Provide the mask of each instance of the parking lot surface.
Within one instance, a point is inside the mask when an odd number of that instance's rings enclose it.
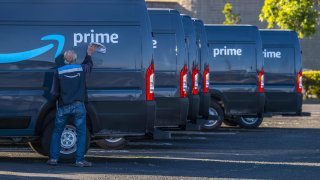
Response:
[[[266,118],[260,129],[247,130],[225,126],[218,131],[206,133],[195,131],[180,131],[173,134],[171,140],[149,140],[130,142],[126,148],[119,150],[105,150],[94,147],[87,153],[87,159],[93,162],[94,166],[90,168],[76,168],[70,163],[65,162],[55,167],[45,165],[47,158],[34,153],[30,148],[24,145],[1,145],[0,150],[0,179],[120,179],[216,179],[224,178],[241,179],[319,179],[320,171],[320,105],[314,104],[308,104],[303,107],[304,111],[313,113],[310,117],[284,117],[278,116],[271,118]]]

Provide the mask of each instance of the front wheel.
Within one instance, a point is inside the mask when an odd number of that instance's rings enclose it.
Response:
[[[216,102],[215,101],[211,101],[209,109],[209,114],[208,118],[205,123],[201,126],[201,130],[203,131],[207,131],[214,130],[220,128],[224,118],[224,114],[223,110],[220,105]]]
[[[40,142],[28,142],[29,145],[33,151],[41,155],[46,156],[47,156],[46,153],[43,148]]]
[[[237,120],[238,125],[242,128],[249,129],[253,129],[258,128],[261,124],[263,120],[263,117],[253,116],[240,116],[242,117],[238,117]]]
[[[121,137],[108,137],[110,138],[100,139],[95,141],[95,142],[99,147],[103,149],[110,150],[110,149],[112,150],[119,149],[123,148],[126,144],[127,142],[125,138]]]

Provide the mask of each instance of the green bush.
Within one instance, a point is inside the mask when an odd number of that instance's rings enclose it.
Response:
[[[320,98],[320,71],[307,71],[303,72],[303,86],[305,90],[305,94],[308,99],[311,95],[315,95],[318,98]]]

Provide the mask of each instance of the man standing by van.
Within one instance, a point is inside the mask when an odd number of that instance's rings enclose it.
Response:
[[[54,76],[53,83],[51,91],[52,95],[57,99],[57,110],[55,122],[55,127],[52,136],[51,144],[50,149],[50,158],[46,164],[53,165],[57,165],[59,157],[60,151],[60,141],[62,133],[66,125],[68,116],[74,116],[74,124],[76,127],[77,138],[77,142],[76,161],[75,166],[82,167],[88,167],[92,166],[92,163],[85,161],[84,156],[86,147],[86,109],[84,103],[86,99],[86,85],[85,78],[86,74],[90,73],[92,68],[93,64],[91,56],[96,51],[97,45],[90,45],[87,50],[87,54],[84,60],[81,65],[76,63],[77,56],[75,52],[70,50],[64,53],[64,59],[65,65],[59,68],[55,71]]]

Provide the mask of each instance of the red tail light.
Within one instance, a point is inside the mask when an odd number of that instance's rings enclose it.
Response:
[[[258,75],[258,91],[259,93],[263,93],[264,91],[264,68],[262,68]]]
[[[203,91],[204,93],[208,93],[209,91],[210,77],[210,71],[209,67],[206,67],[203,74]]]
[[[154,64],[152,63],[147,70],[146,75],[146,99],[147,101],[151,101],[154,100]]]
[[[302,93],[303,86],[302,81],[302,71],[300,70],[297,76],[297,91],[298,93]]]
[[[182,69],[180,73],[180,97],[187,97],[187,66],[185,65]]]
[[[192,74],[192,93],[193,95],[197,95],[198,93],[198,66],[197,66],[193,69]]]

